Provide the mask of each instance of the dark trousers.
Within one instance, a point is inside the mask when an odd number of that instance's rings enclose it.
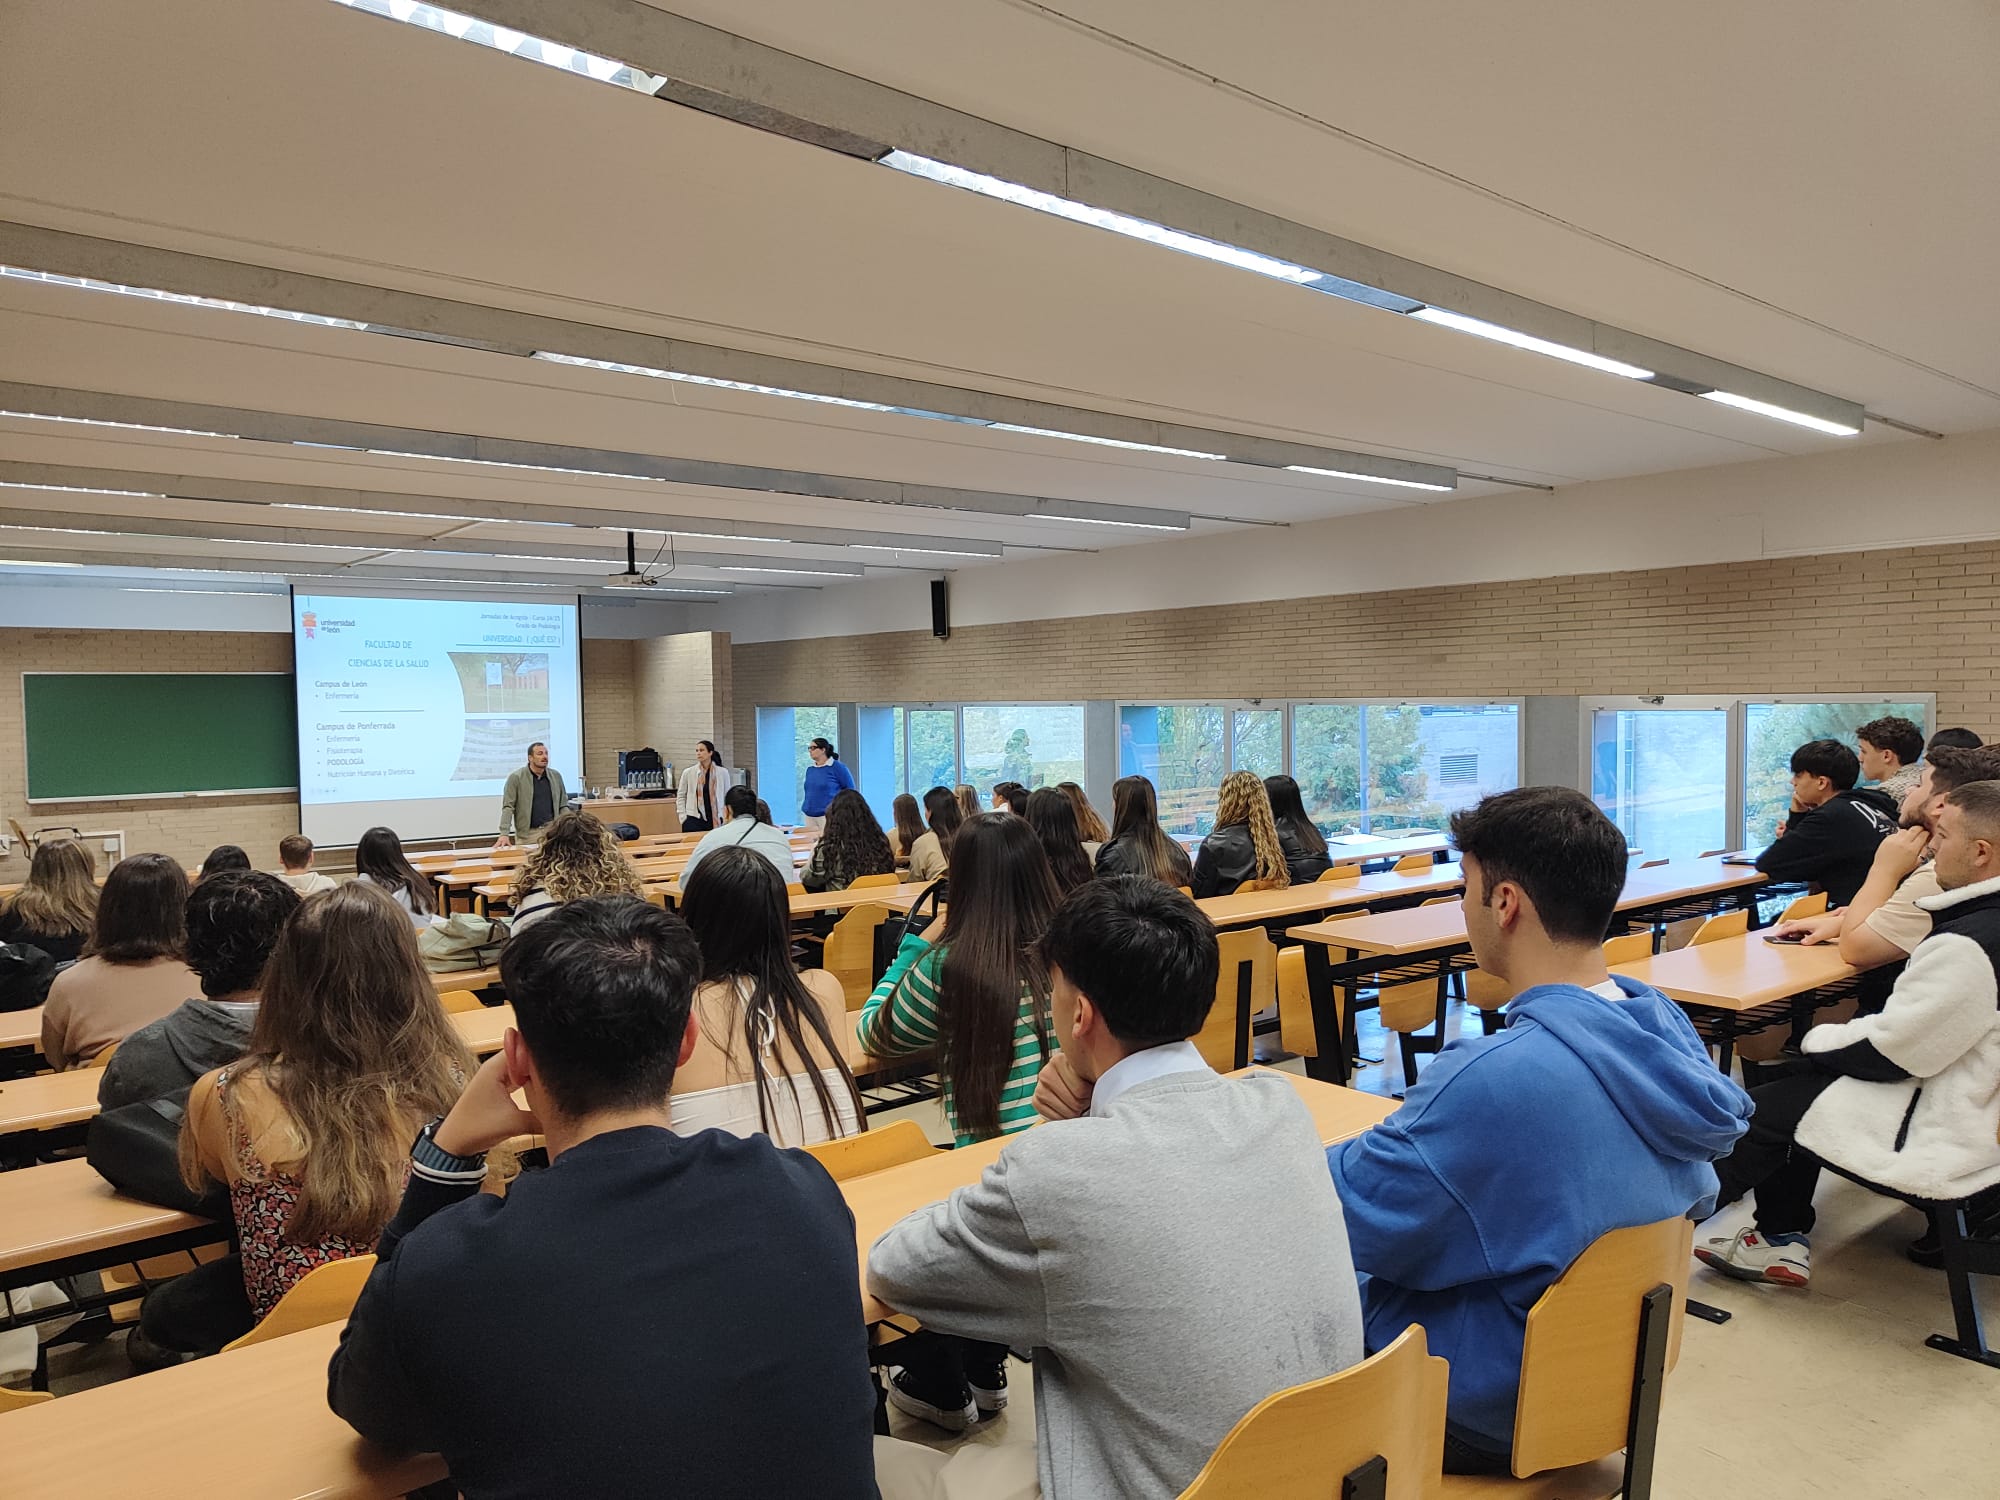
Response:
[[[141,1306],[140,1330],[144,1337],[160,1347],[179,1353],[210,1354],[253,1328],[256,1320],[245,1291],[240,1254],[233,1253],[173,1278],[147,1294]]]
[[[710,821],[698,816],[691,815],[682,819],[681,829],[682,833],[704,832],[709,831],[714,827]]]
[[[1444,1442],[1443,1470],[1446,1474],[1476,1476],[1511,1476],[1511,1453],[1492,1451],[1461,1436],[1447,1423]]]
[[[1806,1111],[1838,1075],[1801,1068],[1751,1091],[1756,1113],[1730,1155],[1715,1163],[1719,1181],[1718,1209],[1754,1190],[1756,1207],[1755,1225],[1766,1237],[1788,1233],[1810,1233],[1816,1218],[1813,1199],[1820,1171],[1819,1160],[1795,1144],[1795,1133]]]
[[[890,1362],[902,1364],[916,1393],[938,1405],[949,1405],[954,1396],[968,1387],[968,1374],[978,1378],[983,1388],[995,1368],[1003,1364],[1008,1354],[1007,1344],[989,1343],[922,1331],[896,1343],[889,1352]]]

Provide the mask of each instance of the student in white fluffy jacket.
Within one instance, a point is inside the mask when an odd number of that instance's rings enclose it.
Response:
[[[1734,1152],[1717,1164],[1721,1205],[1754,1190],[1756,1221],[1731,1239],[1712,1240],[1694,1253],[1705,1263],[1733,1277],[1799,1286],[1809,1283],[1813,1195],[1822,1159],[1888,1189],[1926,1199],[1959,1199],[2000,1183],[2000,781],[1963,784],[1948,797],[1937,819],[1933,866],[1942,892],[1918,902],[1933,915],[1932,934],[1918,945],[1880,1012],[1808,1031],[1796,1072],[1753,1091],[1756,1113]]]

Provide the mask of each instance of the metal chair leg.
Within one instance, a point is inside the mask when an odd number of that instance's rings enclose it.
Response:
[[[1932,1221],[1938,1236],[1954,1319],[1955,1335],[1934,1334],[1926,1340],[1927,1347],[1999,1368],[2000,1354],[1990,1349],[1985,1342],[1980,1311],[1971,1284],[1971,1267],[1968,1253],[1966,1204],[1963,1200],[1950,1203],[1934,1203],[1931,1208]]]

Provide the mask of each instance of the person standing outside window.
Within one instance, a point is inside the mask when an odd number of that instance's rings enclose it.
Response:
[[[544,742],[529,745],[526,765],[511,772],[505,784],[502,795],[499,830],[494,847],[511,847],[517,836],[523,837],[552,821],[566,803],[566,791],[560,773],[549,767],[549,754]]]
[[[682,818],[681,832],[707,832],[718,826],[722,819],[723,800],[729,788],[729,772],[720,764],[714,744],[706,739],[696,742],[696,763],[685,768],[679,781],[677,806]]]
[[[804,824],[816,832],[824,829],[826,809],[839,792],[856,788],[853,776],[841,761],[832,743],[824,737],[816,737],[808,744],[808,754],[812,763],[805,772],[801,808]]]

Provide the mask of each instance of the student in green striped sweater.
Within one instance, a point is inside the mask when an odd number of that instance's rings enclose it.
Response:
[[[1036,834],[1025,818],[989,812],[968,818],[951,842],[946,919],[935,943],[922,934],[906,936],[892,965],[863,1008],[858,1039],[868,1055],[896,1057],[937,1049],[947,1121],[960,1146],[1025,1129],[1038,1119],[1032,1101],[1040,1069],[1056,1049],[1050,1016],[1049,980],[1036,948],[1059,902],[1056,883]],[[904,1411],[956,1432],[999,1413],[1006,1403],[1005,1346],[923,1334],[903,1342],[906,1364],[892,1376],[889,1400]]]

